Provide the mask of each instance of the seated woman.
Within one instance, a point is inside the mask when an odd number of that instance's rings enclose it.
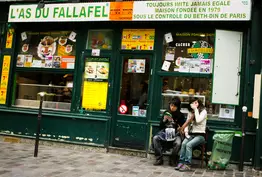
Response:
[[[184,115],[180,111],[181,102],[179,98],[175,97],[176,98],[173,98],[169,104],[169,106],[168,110],[163,113],[163,116],[160,122],[160,132],[158,132],[158,134],[153,137],[153,142],[152,146],[154,150],[156,158],[156,163],[155,161],[154,165],[162,165],[163,163],[163,150],[172,148],[172,154],[170,157],[169,165],[174,165],[176,156],[177,156],[181,146],[182,141],[181,136],[177,135],[176,137],[176,133],[177,129],[183,125],[185,121],[185,119]]]
[[[175,169],[181,171],[185,171],[190,170],[191,163],[192,159],[192,149],[197,146],[205,142],[205,134],[206,126],[207,112],[203,104],[202,105],[202,101],[197,98],[195,98],[193,102],[190,104],[190,108],[186,123],[181,127],[180,131],[183,133],[188,130],[188,135],[186,132],[185,137],[183,141],[180,153],[180,156],[179,163]]]

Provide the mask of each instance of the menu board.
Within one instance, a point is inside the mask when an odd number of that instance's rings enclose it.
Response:
[[[153,50],[154,48],[155,30],[153,29],[124,29],[122,34],[122,38],[121,49],[126,50]]]
[[[82,102],[82,108],[89,110],[106,110],[107,98],[108,87],[109,67],[109,58],[87,58],[85,62],[84,81],[83,89]]]
[[[7,91],[8,86],[9,72],[10,68],[11,56],[7,55],[5,55],[3,59],[2,70],[1,77],[0,94],[0,104],[4,104],[6,103]]]
[[[25,32],[21,33],[21,38],[17,60],[17,67],[27,67],[48,68],[57,68],[70,69],[74,69],[75,59],[76,37],[76,33],[72,31],[59,31],[57,32]]]

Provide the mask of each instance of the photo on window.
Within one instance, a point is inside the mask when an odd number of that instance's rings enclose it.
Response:
[[[214,39],[215,41],[214,33],[180,33],[169,33],[165,34],[164,39],[164,51],[162,59],[163,59],[162,71],[172,72],[193,73],[204,73],[208,74],[212,73],[212,66],[214,55]]]
[[[108,50],[112,50],[113,31],[111,30],[89,30],[88,34],[87,49],[93,49]]]
[[[76,33],[72,31],[59,31],[55,32],[25,32],[21,33],[20,44],[18,49],[18,53],[16,66],[19,67],[47,68],[74,69],[75,63],[76,38]]]

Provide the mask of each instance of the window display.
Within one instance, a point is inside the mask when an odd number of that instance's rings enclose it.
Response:
[[[75,61],[76,36],[76,33],[72,31],[59,31],[57,32],[25,32],[21,33],[21,38],[17,60],[17,67],[26,67],[47,68],[55,68],[70,69],[74,69]]]
[[[177,33],[171,34],[173,33],[167,33],[164,37],[164,46],[163,63],[162,70],[171,72],[196,73],[205,73],[209,74],[212,73],[212,65],[214,54],[214,33]]]
[[[93,111],[104,111],[106,110],[107,100],[108,87],[109,69],[109,58],[86,58],[85,63],[85,69],[83,78],[82,93],[82,108],[86,110]]]
[[[55,74],[51,73],[33,72],[17,72],[15,76],[16,81],[15,98],[13,102],[13,106],[19,107],[30,108],[39,108],[40,92],[44,92],[45,93],[43,105],[43,109],[59,110],[66,111],[70,111],[71,105],[72,96],[73,82],[73,74]]]
[[[101,49],[112,50],[113,30],[89,30],[88,35],[87,49]]]

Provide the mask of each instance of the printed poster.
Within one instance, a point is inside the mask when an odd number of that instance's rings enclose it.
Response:
[[[89,110],[106,110],[107,99],[108,87],[108,82],[100,82],[88,81],[84,81],[84,85],[82,99],[82,107]]]
[[[128,73],[145,73],[145,69],[146,61],[145,59],[129,59],[128,62]]]
[[[153,29],[124,29],[122,33],[122,40],[121,49],[126,50],[153,50],[154,48],[155,30]]]
[[[107,80],[109,75],[109,62],[102,62],[104,61],[98,62],[94,62],[97,60],[89,61],[91,60],[87,60],[85,66],[85,71],[84,78],[87,79],[100,79]]]
[[[219,113],[219,117],[222,118],[234,119],[235,115],[235,107],[230,105],[220,105]]]
[[[71,31],[58,31],[56,32],[26,32],[26,39],[21,37],[18,55],[17,58],[17,67],[34,67],[53,68],[74,69],[75,57],[76,40],[72,40],[72,36],[75,38],[76,32],[74,36]],[[64,64],[60,64],[63,62],[64,60]]]

